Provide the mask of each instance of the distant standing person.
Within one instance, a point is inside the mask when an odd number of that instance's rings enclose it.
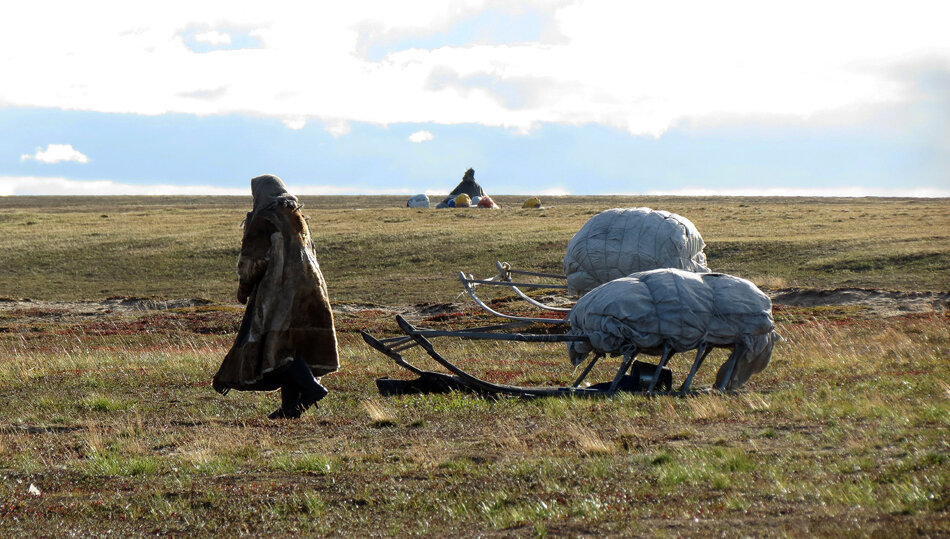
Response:
[[[337,340],[326,285],[318,264],[307,220],[300,212],[301,205],[296,197],[289,193],[281,179],[271,174],[251,179],[253,207],[244,220],[244,233],[237,268],[239,277],[238,300],[247,305],[236,340],[213,379],[213,388],[224,395],[230,390],[272,391],[281,388],[281,406],[267,417],[272,419],[295,418],[329,393],[319,382],[319,377],[338,370]]]

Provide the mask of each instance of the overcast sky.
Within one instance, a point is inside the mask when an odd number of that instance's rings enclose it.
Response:
[[[484,189],[493,194],[793,194],[950,196],[950,2],[841,2],[517,1],[195,2],[14,2],[0,7],[0,194],[248,194],[251,176],[277,173],[299,194],[447,193],[471,166]]]

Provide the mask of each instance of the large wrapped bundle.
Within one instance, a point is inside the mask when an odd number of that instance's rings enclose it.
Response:
[[[407,207],[412,208],[430,208],[430,202],[427,195],[423,194],[419,194],[413,196],[408,199],[407,203]]]
[[[695,272],[709,272],[703,250],[705,245],[700,234],[691,221],[677,214],[648,208],[615,208],[603,212],[589,219],[569,242],[563,261],[569,292],[576,295],[581,295],[602,284],[633,273],[662,268],[675,268]]]
[[[769,363],[773,346],[778,337],[774,330],[770,299],[751,282],[737,277],[716,273],[696,273],[674,269],[660,269],[630,275],[601,285],[580,298],[570,314],[571,334],[589,336],[590,342],[573,342],[568,345],[569,356],[576,366],[592,351],[601,354],[660,353],[666,343],[678,352],[694,349],[702,342],[717,346],[732,346],[741,347],[736,367],[727,389],[736,389],[744,384],[751,375],[764,369]]]

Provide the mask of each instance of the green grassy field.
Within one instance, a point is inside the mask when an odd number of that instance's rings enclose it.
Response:
[[[417,210],[404,208],[404,197],[302,197],[334,302],[369,302],[396,305],[429,301],[448,301],[458,293],[457,271],[490,272],[499,258],[517,266],[559,272],[566,243],[589,217],[607,208],[646,206],[680,213],[694,222],[705,238],[710,268],[750,278],[761,286],[872,287],[905,290],[950,290],[950,201],[943,199],[849,199],[558,197],[544,200],[547,210],[520,210],[520,198],[501,196],[502,211]],[[115,295],[142,295],[174,298],[199,297],[220,301],[230,301],[234,293],[234,268],[241,235],[240,224],[251,203],[249,197],[168,198],[164,197],[68,198],[15,197],[0,200],[0,295],[38,299],[101,299]]]
[[[249,198],[0,198],[0,386],[0,530],[6,535],[329,535],[520,536],[637,535],[946,536],[950,532],[950,315],[939,304],[934,310],[884,317],[861,305],[774,307],[778,330],[787,340],[776,347],[771,366],[734,395],[702,393],[690,398],[623,396],[610,399],[485,399],[465,394],[380,398],[372,380],[403,374],[362,342],[358,330],[394,335],[393,311],[419,309],[419,304],[450,303],[450,316],[429,316],[427,326],[468,327],[488,319],[460,298],[456,270],[488,276],[499,258],[527,268],[558,272],[566,241],[591,216],[609,207],[648,206],[688,216],[703,233],[711,268],[749,278],[764,288],[880,288],[905,292],[950,291],[950,201],[943,199],[811,199],[566,197],[545,199],[545,210],[520,210],[520,197],[498,197],[505,210],[428,211],[403,209],[404,197],[303,197],[337,314],[342,370],[323,379],[332,394],[298,422],[264,420],[278,402],[274,393],[214,393],[209,381],[234,336],[243,308],[234,302],[235,260]],[[461,365],[494,381],[538,385],[565,384],[575,376],[561,346],[441,340],[440,349]],[[165,310],[121,310],[118,296],[209,299]],[[719,350],[705,363],[695,387],[708,387],[726,354]],[[675,383],[681,381],[692,358],[678,356],[672,361]],[[592,379],[607,380],[618,359],[595,368]],[[408,356],[432,368],[415,349]]]

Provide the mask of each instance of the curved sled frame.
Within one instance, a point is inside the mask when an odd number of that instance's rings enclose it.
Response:
[[[473,285],[481,284],[507,286],[511,288],[522,286],[540,288],[551,288],[551,285],[541,285],[529,283],[513,283],[501,281],[485,280],[472,279],[460,271],[459,277],[464,289],[476,304],[488,313],[501,318],[531,323],[558,324],[566,323],[566,318],[557,319],[538,317],[525,317],[503,313],[491,308],[479,298],[475,293]]]
[[[526,397],[557,396],[573,395],[582,396],[599,396],[613,394],[620,379],[629,366],[629,362],[625,360],[614,382],[608,390],[585,388],[578,387],[600,357],[596,355],[571,387],[527,387],[493,383],[482,380],[470,374],[447,360],[436,351],[427,337],[452,336],[475,339],[503,340],[525,342],[576,342],[588,340],[586,336],[515,334],[467,333],[421,329],[413,326],[401,316],[397,315],[396,320],[402,330],[424,349],[431,358],[470,385],[484,392]]]
[[[521,298],[537,308],[558,313],[568,313],[572,310],[568,307],[556,307],[539,301],[524,293],[519,286],[523,288],[551,288],[563,290],[567,290],[567,285],[558,283],[516,283],[511,280],[511,275],[525,275],[547,279],[554,279],[558,281],[566,281],[567,277],[550,273],[513,269],[509,263],[496,260],[495,265],[498,270],[498,275],[484,279],[476,279],[471,275],[467,275],[463,272],[459,272],[459,278],[468,293],[477,304],[496,316],[511,317],[513,315],[505,315],[487,307],[475,294],[475,287],[479,285],[506,286],[512,290]]]
[[[520,396],[545,396],[573,394],[574,390],[587,391],[578,387],[596,362],[599,356],[592,359],[571,388],[526,388],[492,383],[484,381],[466,372],[445,359],[435,351],[428,339],[418,334],[390,339],[380,340],[361,330],[361,336],[365,342],[394,361],[398,365],[422,377],[435,375],[443,378],[447,375],[422,370],[405,360],[397,350],[403,350],[421,344],[428,354],[439,363],[455,374],[455,379],[472,392],[494,394],[499,393]],[[398,348],[389,346],[386,341],[403,343],[410,340],[412,344]],[[396,318],[405,324],[416,332],[414,327],[400,317]]]
[[[396,353],[419,345],[409,336],[403,336],[380,339],[377,339],[362,331],[363,340],[395,361],[397,359],[389,354]],[[527,321],[516,321],[507,323],[456,330],[460,334],[490,332],[495,331],[513,329],[529,325],[533,322]],[[380,343],[378,346],[373,343]],[[412,370],[412,368],[406,367],[407,369]]]
[[[552,274],[513,269],[506,263],[496,261],[496,266],[499,271],[498,275],[485,279],[477,279],[459,270],[459,278],[465,291],[477,305],[490,314],[502,318],[536,323],[555,324],[566,323],[566,313],[570,312],[570,308],[551,306],[538,301],[524,293],[520,288],[551,289],[567,290],[567,286],[563,284],[514,282],[510,279],[512,274],[554,279],[565,280],[566,277]],[[533,306],[541,309],[559,313],[565,313],[565,317],[560,319],[540,317],[525,317],[503,313],[490,307],[476,295],[475,288],[480,285],[501,286],[509,288],[521,298]]]
[[[546,278],[558,279],[563,281],[567,279],[565,276],[536,272],[522,270],[512,269],[509,264],[496,261],[496,266],[500,271],[499,275],[504,275],[503,281],[511,282],[511,274],[527,275],[532,276]],[[555,312],[570,312],[571,308],[557,307],[548,305],[540,302],[528,296],[515,285],[511,285],[512,290],[520,297],[530,304],[542,309],[549,310]],[[562,285],[557,285],[556,288],[567,288]]]

